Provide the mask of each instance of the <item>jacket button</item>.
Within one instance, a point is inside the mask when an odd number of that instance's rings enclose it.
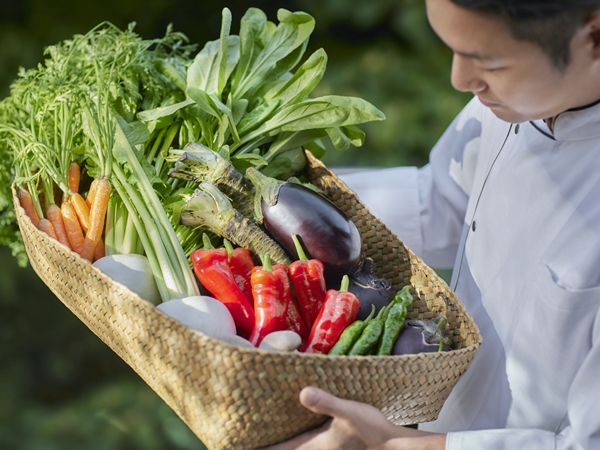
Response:
[[[514,134],[518,134],[518,133],[520,129],[520,124],[516,124],[514,132],[516,133]]]
[[[476,222],[475,220],[472,222],[472,226],[471,227],[473,232],[475,232],[476,228]]]

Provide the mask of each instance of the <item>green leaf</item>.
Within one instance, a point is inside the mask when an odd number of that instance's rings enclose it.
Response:
[[[271,100],[266,100],[250,112],[243,116],[237,127],[239,134],[243,136],[244,134],[261,125],[272,116],[280,104],[280,99],[269,99]]]
[[[245,173],[246,169],[250,167],[260,167],[265,166],[269,163],[261,156],[256,154],[250,153],[240,154],[232,156],[230,161],[235,168],[241,173]]]
[[[320,159],[326,154],[326,148],[320,140],[316,140],[308,143],[303,146],[313,154],[315,158]]]
[[[185,100],[165,107],[154,108],[156,109],[142,111],[137,114],[138,119],[144,122],[150,122],[155,121],[161,118],[170,116],[176,113],[182,109],[194,103],[194,101],[190,99]]]
[[[326,129],[326,131],[335,148],[339,150],[347,150],[352,145],[359,147],[364,143],[365,133],[354,125],[349,125],[351,126],[337,127]]]
[[[240,56],[239,61],[232,78],[232,91],[236,91],[237,87],[248,71],[263,47],[266,36],[266,28],[267,18],[264,12],[257,8],[249,8],[241,19],[239,36],[240,42]]]
[[[281,99],[283,105],[296,103],[305,99],[314,89],[324,75],[327,63],[327,55],[323,49],[319,49],[310,56],[302,66],[300,66],[292,77],[284,83],[275,87],[264,95],[264,99],[277,98]]]
[[[250,68],[241,80],[239,85],[233,94],[235,98],[242,98],[246,92],[262,82],[265,74],[278,62],[287,56],[304,43],[308,38],[314,29],[315,22],[312,16],[303,12],[296,12],[292,13],[279,15],[283,18],[266,44]]]
[[[328,135],[324,129],[310,129],[308,130],[284,132],[278,134],[276,138],[265,155],[265,159],[269,161],[273,160],[278,154],[294,148],[303,146],[308,143],[322,138]]]
[[[232,113],[234,121],[237,127],[242,117],[246,114],[247,108],[249,103],[247,99],[240,99],[238,100],[234,100],[232,104]]]
[[[139,121],[123,124],[119,123],[132,147],[142,144],[144,144],[149,140],[150,136],[150,132],[147,125]]]
[[[223,115],[228,118],[227,125],[230,129],[234,140],[236,143],[240,141],[231,109],[228,107],[215,97],[200,89],[196,88],[187,88],[187,95],[198,104],[201,110],[217,118],[222,124],[223,120]]]
[[[257,136],[273,132],[292,131],[299,131],[308,129],[331,128],[357,124],[384,119],[384,114],[370,103],[360,98],[337,96],[326,96],[318,98],[306,100],[302,102],[284,107],[272,118],[266,122],[260,127],[245,137],[244,142],[257,137]]]
[[[307,161],[305,153],[302,147],[295,147],[287,150],[278,154],[272,162],[273,164],[281,159],[284,159],[290,161],[290,166],[289,171],[281,175],[281,179],[286,179],[302,171],[306,165]]]
[[[187,84],[188,88],[197,88],[209,93],[214,93],[218,92],[218,82],[221,64],[219,57],[221,47],[220,40],[214,40],[206,43],[205,47],[198,53],[193,62],[188,69],[187,74]],[[239,37],[234,35],[228,37],[225,78],[227,79],[235,67],[239,59]]]
[[[289,158],[285,157],[281,157],[272,162],[268,164],[269,165],[260,171],[265,175],[269,177],[280,179],[284,178],[286,174],[290,173],[292,168],[292,162]]]
[[[227,79],[227,65],[229,37],[232,19],[231,12],[228,8],[224,8],[222,12],[222,19],[220,39],[219,38],[220,44],[219,51],[217,56],[218,72],[216,91],[217,97],[220,98],[225,86]]]

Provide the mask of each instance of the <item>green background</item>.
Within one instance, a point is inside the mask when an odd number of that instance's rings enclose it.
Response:
[[[247,7],[260,7],[275,22],[277,8],[306,11],[315,17],[317,24],[306,55],[322,46],[330,57],[326,75],[312,95],[338,94],[363,97],[386,113],[387,120],[363,126],[367,136],[365,146],[342,152],[330,148],[323,160],[330,167],[384,167],[425,164],[429,150],[455,115],[470,100],[470,95],[454,92],[449,83],[451,53],[428,28],[422,0],[380,0],[368,2],[357,0],[326,0],[268,1],[106,0],[93,2],[68,0],[1,0],[0,5],[0,98],[5,97],[20,65],[29,69],[42,60],[44,47],[86,31],[106,19],[123,29],[131,22],[137,22],[136,31],[144,38],[161,37],[169,23],[201,46],[204,42],[218,38],[221,8],[230,7],[234,18],[233,33]],[[0,249],[0,448],[13,450],[200,449],[205,448],[185,425],[139,377],[77,319],[44,285],[30,268],[19,268],[7,248]]]

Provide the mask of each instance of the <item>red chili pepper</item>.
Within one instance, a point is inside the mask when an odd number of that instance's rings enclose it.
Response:
[[[234,249],[230,242],[224,239],[224,243],[229,255],[229,265],[232,271],[237,284],[244,293],[253,306],[253,299],[251,283],[251,276],[252,270],[255,264],[250,252],[247,248],[238,247]]]
[[[236,283],[234,276],[229,266],[227,249],[199,249],[192,252],[190,256],[193,266],[194,271],[199,280],[202,284],[210,293],[227,307],[233,318],[239,335],[246,338],[250,336],[254,328],[255,318],[252,306]]]
[[[324,266],[322,262],[316,259],[308,259],[296,235],[292,235],[300,259],[291,263],[288,270],[298,302],[302,316],[306,325],[310,329],[319,314],[326,297],[327,290],[324,275]]]
[[[298,308],[292,294],[286,266],[282,264],[277,264],[273,266],[273,270],[280,278],[285,299],[288,306],[286,317],[286,329],[294,331],[301,337],[303,344],[308,337],[308,329],[298,310]]]
[[[307,342],[302,351],[306,353],[315,353],[328,354],[335,344],[346,327],[356,320],[359,308],[359,300],[355,295],[347,291],[349,279],[346,274],[342,280],[340,291],[332,289],[327,292],[324,304],[318,316],[313,325]]]
[[[251,278],[251,282],[254,301],[255,319],[255,324],[253,332],[249,339],[252,344],[258,347],[263,338],[272,332],[286,329],[287,302],[284,296],[283,285],[281,281],[280,276],[271,266],[269,255],[264,255],[262,258],[263,266],[255,266],[252,271]]]

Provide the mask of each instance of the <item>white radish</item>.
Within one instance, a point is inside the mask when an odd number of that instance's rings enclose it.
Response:
[[[161,297],[148,260],[145,256],[136,254],[115,254],[100,258],[92,264],[98,268],[98,269],[118,283],[122,284],[137,294],[144,299],[149,301],[155,305],[161,303]]]
[[[206,296],[193,296],[185,298],[169,300],[158,305],[157,308],[169,316],[177,320],[184,325],[201,332],[209,337],[218,338],[222,336],[232,336],[236,335],[236,327],[233,319],[227,307],[217,299]]]

